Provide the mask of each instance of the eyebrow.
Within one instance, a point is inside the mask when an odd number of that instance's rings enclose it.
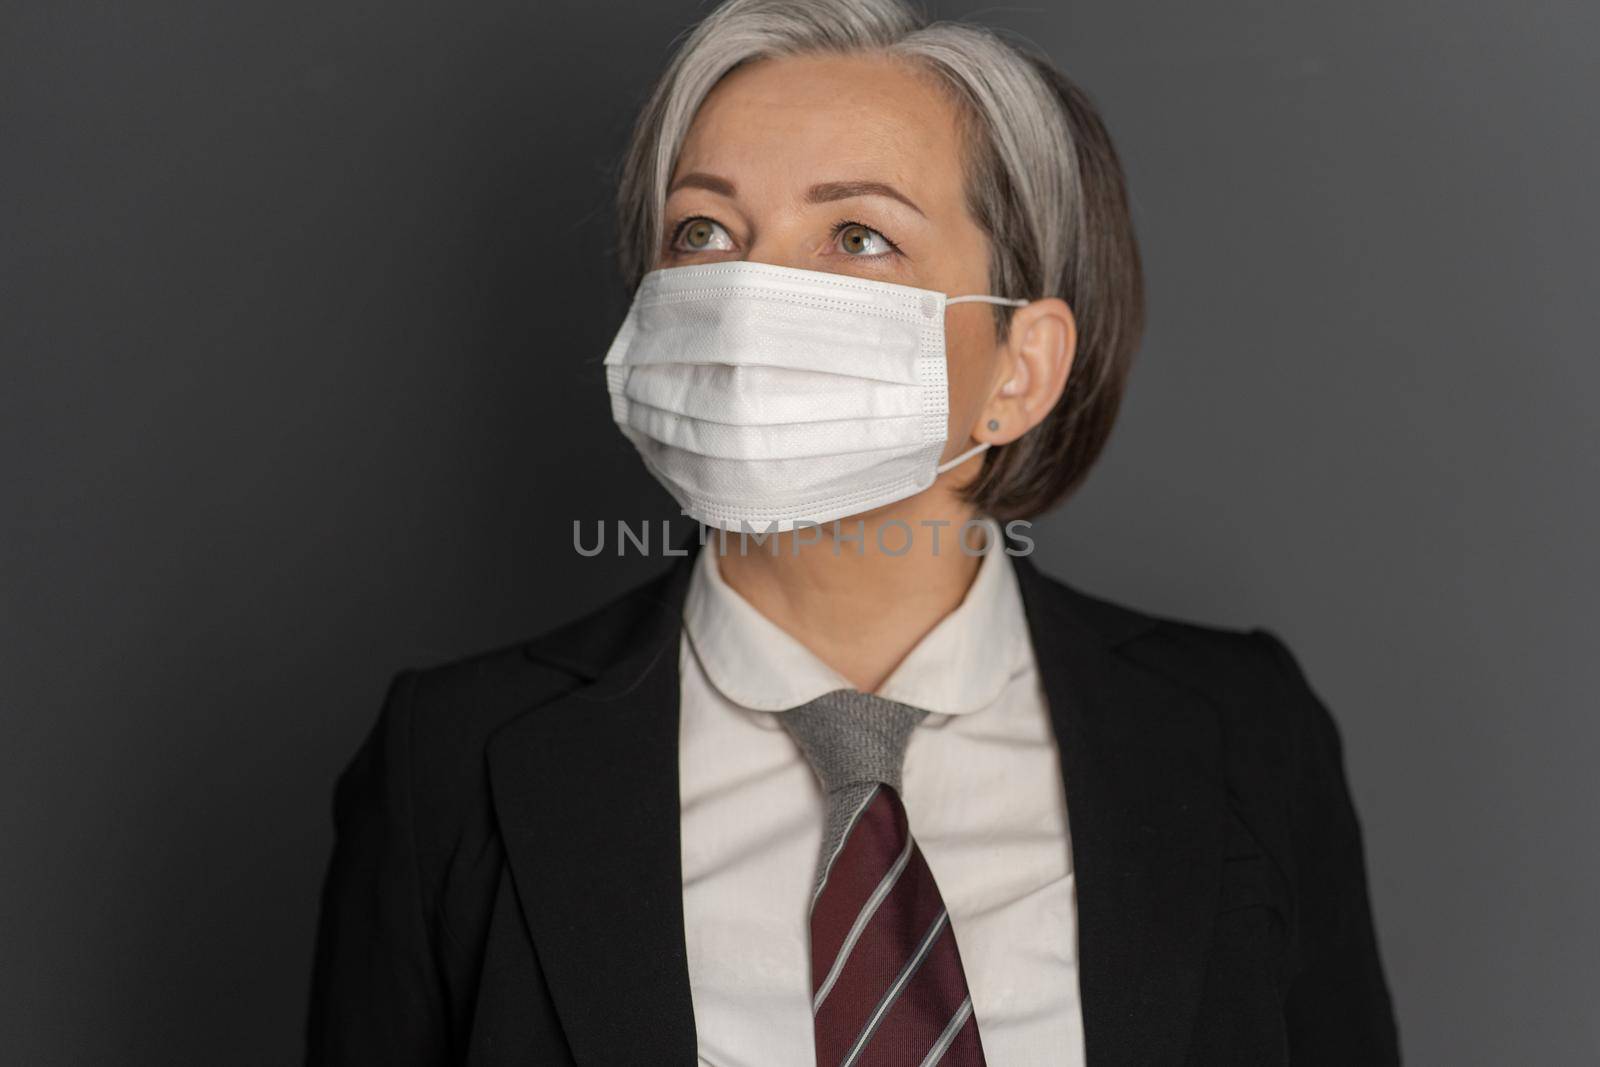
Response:
[[[890,184],[877,181],[842,181],[820,183],[811,187],[805,197],[806,202],[815,204],[865,196],[880,196],[896,200],[925,217],[925,213],[915,202]],[[668,195],[683,188],[698,188],[732,199],[738,194],[734,183],[724,178],[702,172],[690,172],[677,179],[668,191]]]
[[[701,172],[690,172],[677,179],[668,190],[668,195],[682,188],[698,188],[730,198],[736,197],[736,188],[732,182],[719,177]]]
[[[864,196],[882,196],[899,201],[926,218],[925,214],[915,202],[890,184],[876,181],[853,181],[849,182],[830,182],[814,185],[807,193],[806,200],[810,203],[820,203]]]

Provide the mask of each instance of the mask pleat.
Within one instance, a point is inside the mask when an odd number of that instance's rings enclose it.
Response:
[[[758,425],[735,425],[685,417],[636,403],[628,409],[628,426],[651,439],[698,456],[734,460],[817,457],[918,447],[923,444],[922,421],[918,416],[889,417],[869,420],[851,419]]]
[[[659,363],[720,363],[734,356],[740,365],[786,368],[912,385],[919,383],[914,358],[921,338],[921,325],[902,318],[886,318],[857,310],[799,305],[755,296],[728,303],[699,301],[656,304],[638,308],[636,339],[626,355],[626,363],[639,367]]]
[[[682,416],[716,422],[754,426],[848,419],[874,419],[917,416],[923,411],[922,393],[916,388],[857,378],[771,367],[703,364],[699,365],[652,365],[632,368],[623,390],[630,401]]]
[[[923,471],[922,450],[893,449],[833,456],[731,461],[710,460],[687,467],[672,463],[676,486],[701,499],[743,511],[754,518],[772,518],[778,510],[800,504],[816,505],[830,497],[847,497],[861,493],[864,484],[907,483],[918,480]],[[657,441],[643,444],[640,449],[654,465],[671,458]],[[758,494],[762,504],[760,512],[750,510],[749,501]],[[814,511],[802,517],[823,521],[833,517]],[[863,483],[863,475],[871,476],[871,483]]]

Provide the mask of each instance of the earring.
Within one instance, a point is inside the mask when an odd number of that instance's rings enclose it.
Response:
[[[987,424],[987,428],[992,432],[1000,430],[1000,422],[996,419],[990,419]]]

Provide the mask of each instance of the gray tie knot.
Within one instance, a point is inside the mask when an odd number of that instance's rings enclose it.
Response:
[[[884,783],[900,791],[903,762],[911,731],[928,715],[926,710],[851,689],[840,689],[783,712],[777,717],[797,742],[816,773],[825,791],[831,793],[853,785]]]

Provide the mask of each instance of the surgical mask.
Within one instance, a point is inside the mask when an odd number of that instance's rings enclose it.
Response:
[[[948,382],[944,324],[946,307],[968,301],[1020,306],[1029,302],[986,295],[957,296],[858,277],[740,261],[659,269],[645,276],[604,361],[614,420],[686,514],[708,525],[732,531],[783,531],[861,513],[918,494],[948,470],[988,447],[983,443],[940,465],[948,429]]]

